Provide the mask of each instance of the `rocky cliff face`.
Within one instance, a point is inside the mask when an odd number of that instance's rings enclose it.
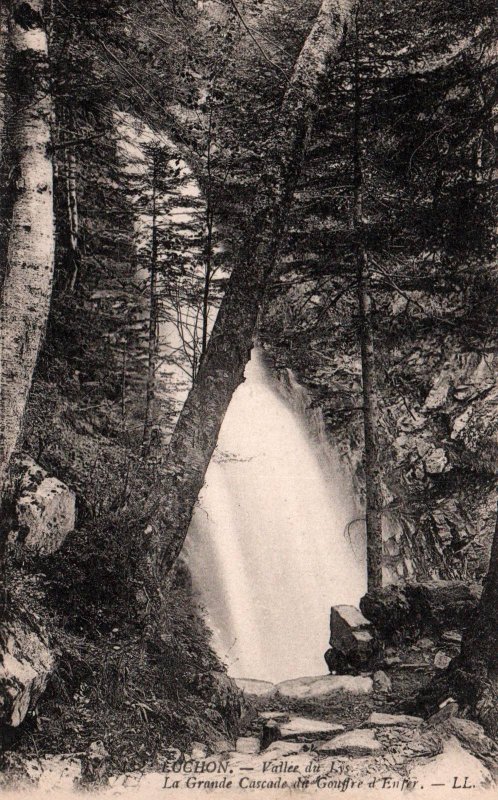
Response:
[[[491,537],[494,526],[496,466],[498,462],[497,376],[498,356],[488,348],[464,348],[460,336],[442,337],[428,332],[419,341],[381,337],[379,344],[379,381],[382,422],[380,434],[384,479],[385,580],[392,582],[407,579],[446,577],[482,578],[487,566]],[[364,478],[362,460],[361,370],[353,339],[337,342],[338,332],[334,329],[330,342],[317,335],[312,339],[304,315],[300,335],[288,340],[284,335],[286,319],[281,303],[276,303],[268,309],[264,330],[265,345],[286,383],[289,368],[306,391],[307,416],[317,437],[324,430],[329,442],[340,452],[345,468],[353,474],[360,506],[364,503]]]

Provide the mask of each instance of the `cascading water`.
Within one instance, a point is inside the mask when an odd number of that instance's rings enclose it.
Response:
[[[364,547],[352,542],[344,529],[356,514],[337,461],[324,455],[325,443],[310,438],[302,410],[304,390],[290,382],[285,394],[266,366],[262,352],[255,348],[245,374],[245,381],[236,391],[229,406],[187,539],[185,554],[213,634],[213,645],[233,676],[279,681],[298,676],[323,674],[326,670],[322,654],[327,646],[329,607],[335,604],[357,604],[366,587]]]

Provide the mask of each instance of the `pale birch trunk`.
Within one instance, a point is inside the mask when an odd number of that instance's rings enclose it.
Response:
[[[11,1],[9,12],[9,39],[10,53],[8,73],[8,88],[12,98],[13,120],[7,129],[14,158],[14,191],[5,277],[0,306],[1,374],[0,487],[3,481],[10,459],[19,442],[28,397],[49,311],[54,265],[53,173],[50,129],[53,110],[49,84],[47,38],[42,18],[43,0]]]
[[[221,424],[234,391],[243,379],[244,370],[250,354],[259,311],[265,289],[276,263],[294,193],[301,170],[319,87],[330,60],[337,55],[355,0],[324,0],[314,24],[298,57],[283,100],[276,127],[275,144],[269,155],[261,187],[253,233],[246,245],[243,259],[234,268],[211,335],[209,343],[193,386],[178,420],[170,444],[167,470],[153,491],[145,514],[149,522],[151,535],[151,553],[160,578],[168,573],[182,549],[197,498],[203,484],[206,471],[216,444]]]

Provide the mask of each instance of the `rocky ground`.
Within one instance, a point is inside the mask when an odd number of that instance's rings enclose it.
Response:
[[[111,775],[106,774],[106,751],[98,742],[85,754],[48,755],[17,764],[12,760],[9,786],[5,785],[5,798],[24,790],[40,796],[75,791],[86,786],[104,796],[157,797],[165,791],[187,789],[189,793],[261,791],[265,797],[269,792],[348,793],[355,797],[363,791],[394,797],[409,792],[439,799],[459,789],[466,789],[466,797],[486,789],[495,789],[498,776],[498,749],[477,724],[459,717],[456,703],[450,701],[425,721],[420,717],[376,710],[390,705],[385,688],[368,676],[327,676],[285,681],[276,687],[261,681],[239,681],[247,702],[242,735],[234,742],[222,740],[210,748],[198,742],[186,755],[172,748],[165,762],[152,765],[148,771]]]

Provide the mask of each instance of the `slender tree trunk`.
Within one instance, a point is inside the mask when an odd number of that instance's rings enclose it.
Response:
[[[202,307],[202,333],[201,342],[200,363],[204,357],[207,350],[208,340],[209,314],[209,307],[212,271],[212,243],[213,221],[209,205],[207,211],[207,226],[206,249],[206,253]]]
[[[0,5],[0,163],[2,162],[4,151],[5,127],[5,122],[7,110],[6,107],[6,56],[8,36],[8,21],[6,4],[3,1]]]
[[[213,240],[212,236],[213,230],[212,195],[211,142],[212,126],[212,111],[210,114],[208,132],[207,163],[207,180],[206,203],[206,229],[205,268],[203,294],[202,309],[202,331],[200,361],[201,363],[207,349],[208,339],[209,307],[210,291],[212,272],[212,244]]]
[[[356,19],[355,50],[355,96],[353,150],[354,184],[354,226],[356,241],[357,286],[359,317],[362,381],[364,436],[364,460],[366,492],[367,579],[369,591],[382,587],[382,508],[383,504],[378,440],[379,414],[374,342],[372,320],[370,277],[368,254],[364,238],[362,149],[361,138],[361,97],[358,18],[358,13]]]
[[[78,281],[81,256],[78,199],[77,172],[77,162],[74,147],[69,146],[64,149],[64,158],[66,185],[66,195],[69,237],[68,268],[69,276],[67,285],[70,292],[74,292]],[[70,139],[74,137],[74,123],[72,115],[69,111],[65,116],[67,122],[65,126],[65,135]]]
[[[14,112],[8,133],[15,158],[15,183],[6,272],[1,299],[1,374],[0,487],[3,481],[11,456],[18,444],[33,374],[46,325],[51,297],[54,263],[53,173],[50,130],[53,108],[49,82],[47,40],[42,18],[43,0],[11,1],[9,19],[9,38],[10,52],[8,81]]]
[[[150,272],[149,309],[148,356],[148,366],[146,390],[145,418],[142,445],[142,455],[147,456],[150,450],[154,417],[154,406],[156,382],[157,357],[158,345],[158,307],[157,284],[158,239],[157,223],[157,195],[158,165],[155,155],[153,161],[152,188],[152,207],[151,212],[152,220]]]
[[[9,107],[7,95],[6,77],[8,40],[8,19],[7,8],[4,2],[0,2],[0,291],[5,275],[6,249],[6,240],[8,220],[10,216],[7,194],[8,174],[9,170],[6,143],[6,120],[9,113]]]
[[[235,265],[213,329],[207,349],[192,389],[181,412],[170,442],[168,467],[153,490],[146,514],[151,535],[151,552],[159,577],[167,574],[181,551],[189,526],[194,507],[216,444],[221,424],[234,391],[243,379],[244,370],[250,355],[259,310],[267,283],[275,266],[298,179],[300,175],[320,82],[326,72],[330,59],[336,56],[355,0],[323,0],[319,13],[298,57],[283,100],[277,124],[274,147],[269,155],[263,177],[253,232],[240,263]]]
[[[126,413],[126,395],[127,373],[127,359],[128,343],[127,338],[123,344],[122,357],[121,380],[121,414],[123,423],[123,427],[125,427]]]

